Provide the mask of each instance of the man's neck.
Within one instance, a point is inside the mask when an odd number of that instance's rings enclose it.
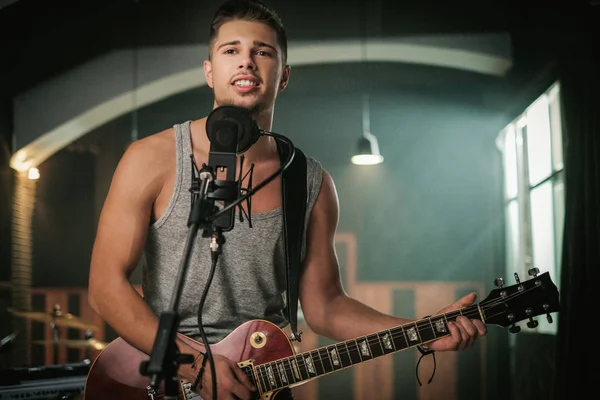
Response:
[[[244,153],[246,160],[251,163],[256,162],[270,158],[276,150],[276,143],[274,138],[262,135],[259,139],[249,150]],[[273,110],[272,108],[259,114],[253,115],[252,117],[260,129],[266,131],[270,131],[272,128],[273,114]]]
[[[245,164],[256,163],[269,159],[276,154],[277,147],[275,139],[269,136],[260,136],[257,142],[247,151],[243,154],[246,160]],[[210,143],[206,135],[206,130],[205,126],[207,117],[202,118],[202,119],[195,121],[194,125],[197,127],[191,131],[196,132],[194,141],[200,148],[204,148],[207,154],[210,148]],[[270,131],[272,126],[272,121],[273,111],[272,109],[259,115],[252,115],[260,130]]]

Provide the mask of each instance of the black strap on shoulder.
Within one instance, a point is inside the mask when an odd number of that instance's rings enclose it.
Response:
[[[295,148],[295,156],[289,167],[283,172],[281,180],[283,227],[286,264],[287,297],[286,302],[286,309],[292,332],[292,340],[301,341],[297,328],[298,297],[301,254],[303,239],[307,198],[307,178],[306,157],[300,149]],[[286,145],[279,146],[279,152],[281,163],[287,161],[290,150]]]

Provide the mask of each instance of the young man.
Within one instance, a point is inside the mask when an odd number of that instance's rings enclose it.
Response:
[[[89,287],[91,305],[128,343],[146,353],[151,353],[158,325],[158,314],[168,306],[188,230],[186,222],[190,211],[191,153],[198,166],[207,162],[210,146],[205,129],[206,117],[198,120],[178,125],[133,143],[126,151],[116,170],[100,219],[92,257]],[[236,221],[235,229],[226,233],[226,240],[204,309],[203,324],[210,344],[219,341],[243,322],[252,319],[265,319],[284,327],[287,323],[284,313],[285,267],[283,255],[280,181],[276,179],[256,194],[252,201],[252,228],[245,222]],[[275,13],[259,2],[234,0],[224,3],[216,12],[211,28],[209,59],[203,64],[207,83],[214,91],[214,107],[230,104],[247,108],[261,129],[271,130],[276,96],[287,87],[290,78],[285,31]],[[341,341],[397,326],[410,320],[380,313],[347,296],[341,284],[334,244],[334,236],[338,221],[338,201],[332,177],[315,160],[307,157],[308,189],[306,244],[300,281],[299,297],[306,322],[314,332]],[[208,240],[198,235],[179,310],[181,318],[180,332],[198,340],[197,309],[210,267]],[[235,362],[214,354],[219,399],[248,399],[255,389]],[[451,334],[428,345],[436,351],[463,350],[471,347],[476,338],[486,334],[486,326],[480,321],[460,317],[448,326]],[[260,182],[279,168],[280,162],[276,144],[272,138],[263,136],[245,154],[244,170],[254,162],[254,182]],[[143,286],[144,299],[133,289],[128,279],[143,254],[145,258]],[[211,370],[206,367],[197,389],[203,398],[212,399]],[[199,366],[182,365],[179,371],[181,376],[192,383],[197,379]],[[476,298],[471,294],[442,310],[444,312],[471,304]],[[181,352],[199,354],[180,342]]]

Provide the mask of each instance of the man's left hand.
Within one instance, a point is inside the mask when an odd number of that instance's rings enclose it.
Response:
[[[487,332],[487,327],[481,320],[468,318],[460,315],[455,321],[448,321],[448,328],[451,334],[426,344],[426,347],[438,351],[462,351],[471,348],[477,338],[485,336]],[[470,293],[449,306],[442,309],[436,314],[442,314],[468,306],[474,303],[476,297],[476,293]]]

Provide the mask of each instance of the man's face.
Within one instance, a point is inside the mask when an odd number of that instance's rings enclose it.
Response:
[[[223,24],[220,28],[211,50],[211,60],[204,63],[204,70],[208,86],[212,88],[214,93],[216,106],[229,105],[235,105],[249,109],[255,115],[267,111],[273,107],[277,94],[286,87],[289,76],[289,67],[282,66],[282,57],[281,50],[277,44],[276,32],[268,26],[262,23],[240,20],[235,20]]]

